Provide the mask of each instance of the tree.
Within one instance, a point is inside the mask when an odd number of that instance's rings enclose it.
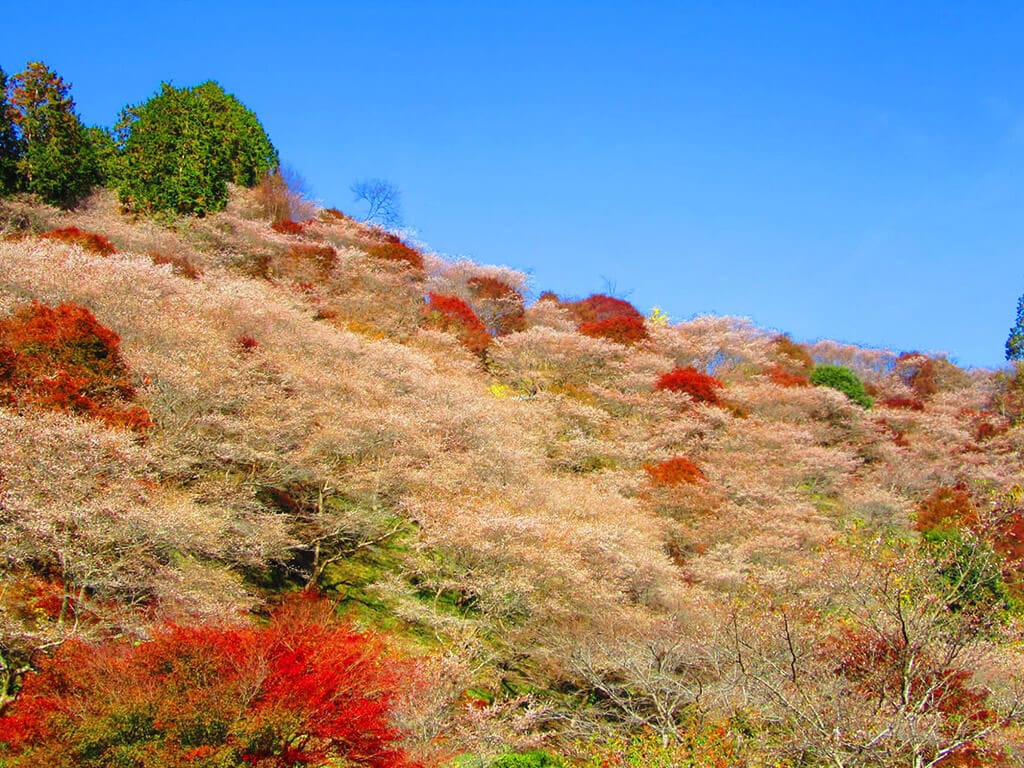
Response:
[[[1010,330],[1005,349],[1007,361],[1024,361],[1024,295],[1022,295],[1018,302],[1017,308],[1016,321],[1014,325]]]
[[[18,161],[21,155],[21,145],[15,129],[13,109],[7,99],[7,74],[0,68],[0,195],[11,193],[19,188]]]
[[[388,228],[400,227],[402,223],[401,196],[399,188],[390,182],[377,178],[372,178],[356,182],[351,188],[357,202],[366,203],[367,209],[363,221],[369,223],[375,223]]]
[[[227,202],[229,182],[248,187],[256,185],[265,175],[278,167],[277,153],[254,113],[212,80],[198,86],[178,89],[164,82],[159,92],[141,105],[125,108],[117,125],[117,138],[120,145],[121,159],[117,183],[120,199],[127,208],[149,213],[164,212],[202,215],[222,209]]]
[[[41,62],[30,62],[24,71],[12,77],[8,87],[14,122],[24,149],[18,160],[18,167],[26,189],[39,195],[46,202],[66,208],[71,207],[88,193],[99,178],[99,169],[92,143],[74,110],[74,102],[70,95],[70,85]]]

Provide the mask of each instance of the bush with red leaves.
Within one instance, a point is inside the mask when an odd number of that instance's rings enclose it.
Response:
[[[289,218],[276,221],[271,225],[272,229],[277,232],[288,235],[301,235],[305,227],[302,223],[296,222]]]
[[[593,337],[604,338],[624,344],[631,344],[649,338],[643,315],[631,304],[624,300],[601,294],[596,294],[580,301],[561,304],[577,319],[579,333]]]
[[[69,642],[26,677],[19,697],[0,718],[0,743],[5,744],[4,765],[9,768],[129,765],[141,768],[192,766],[287,768],[302,766],[356,765],[374,768],[411,768],[415,765],[397,745],[401,735],[389,722],[392,700],[403,686],[414,685],[409,665],[391,654],[379,636],[358,631],[334,619],[332,604],[309,597],[289,600],[266,625],[241,627],[165,627],[143,644],[113,643],[98,646]]]
[[[723,382],[712,376],[700,372],[692,367],[677,368],[659,377],[654,389],[689,394],[694,400],[718,406],[721,402],[716,391],[724,387]]]
[[[811,385],[808,377],[800,373],[794,373],[779,365],[773,365],[765,370],[765,373],[773,384],[784,387],[807,387]]]
[[[372,258],[399,263],[404,263],[416,270],[423,270],[423,257],[421,253],[407,244],[399,236],[380,230],[374,230],[374,240],[362,246],[363,250]]]
[[[656,464],[645,464],[643,468],[654,485],[661,486],[674,486],[684,483],[693,484],[705,479],[704,473],[690,460],[684,457],[675,457]]]
[[[963,484],[952,486],[940,486],[918,506],[915,528],[922,533],[937,530],[955,530],[976,527],[979,523],[979,515],[969,492]]]
[[[117,334],[101,325],[87,308],[69,302],[53,307],[35,302],[0,321],[0,402],[75,413],[99,419],[110,425],[142,431],[153,425],[148,414],[143,408],[129,405],[135,394],[127,366],[120,355],[120,339]]]
[[[174,273],[180,276],[195,280],[202,276],[202,270],[193,263],[187,256],[172,255],[156,252],[148,254],[155,265],[170,265]]]
[[[883,400],[881,404],[886,407],[897,409],[901,409],[917,411],[923,411],[925,407],[924,403],[920,400],[915,398],[897,397],[891,397]]]
[[[108,256],[116,253],[116,248],[105,236],[82,230],[76,227],[68,227],[53,230],[40,235],[40,239],[50,239],[80,246],[85,250],[104,256]]]
[[[524,298],[520,292],[502,280],[487,275],[470,278],[467,283],[473,302],[476,313],[492,336],[503,336],[515,332],[525,330],[526,326]]]
[[[463,345],[477,354],[482,354],[488,346],[491,339],[484,326],[471,307],[458,297],[454,296],[430,293],[424,314],[427,326],[455,334]]]

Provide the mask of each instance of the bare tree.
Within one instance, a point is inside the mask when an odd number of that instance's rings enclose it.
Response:
[[[369,223],[374,223],[390,228],[401,226],[402,222],[401,201],[401,194],[399,188],[391,182],[377,178],[371,178],[356,182],[351,188],[357,202],[367,204],[367,210],[363,220]]]

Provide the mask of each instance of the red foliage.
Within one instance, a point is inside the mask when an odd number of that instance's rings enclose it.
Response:
[[[492,340],[483,324],[471,308],[460,297],[430,293],[424,313],[428,326],[456,334],[462,344],[475,353],[482,354]]]
[[[605,338],[625,344],[633,343],[648,338],[648,334],[643,316],[633,305],[624,300],[601,294],[596,294],[580,301],[561,304],[574,315],[578,323],[578,330],[585,335]]]
[[[362,247],[369,256],[374,258],[392,262],[405,263],[417,270],[423,270],[423,257],[421,253],[401,240],[399,236],[380,230],[375,230],[375,239]]]
[[[703,402],[713,405],[720,405],[720,400],[716,391],[725,386],[718,378],[699,372],[693,366],[684,368],[677,368],[659,377],[654,389],[686,393],[699,402]]]
[[[833,673],[854,683],[863,696],[877,702],[899,702],[908,697],[920,714],[934,714],[944,717],[943,733],[948,736],[956,735],[961,724],[968,722],[981,726],[995,723],[996,714],[987,707],[988,691],[982,687],[971,687],[971,673],[961,669],[949,669],[943,666],[942,660],[930,657],[918,648],[911,649],[898,633],[888,636],[876,632],[846,628],[826,639],[818,650],[819,656],[833,664]],[[984,752],[984,748],[973,745],[961,752],[965,758]],[[955,765],[974,765],[954,759],[942,764]],[[980,765],[992,764],[984,761]]]
[[[788,371],[780,365],[773,365],[766,369],[765,373],[773,384],[785,387],[805,387],[810,386],[809,378],[805,375]]]
[[[488,276],[472,277],[467,284],[476,306],[476,311],[493,336],[501,336],[526,329],[524,297],[517,290],[500,279]]]
[[[886,407],[897,409],[903,409],[917,411],[923,411],[925,407],[924,403],[920,400],[915,398],[897,397],[891,397],[883,400],[881,404]]]
[[[87,308],[69,303],[60,304],[55,308],[36,302],[17,311],[13,316],[0,320],[0,401],[80,414],[98,418],[111,425],[142,431],[153,425],[143,408],[127,405],[136,392],[129,379],[129,371],[120,354],[120,339],[117,334],[101,325]]]
[[[580,323],[577,330],[583,335],[600,338],[605,338],[623,344],[631,344],[644,340],[649,336],[644,319],[630,316],[619,316],[597,321]]]
[[[704,473],[690,460],[684,457],[675,457],[656,464],[645,464],[643,468],[654,485],[663,486],[672,486],[684,483],[692,484],[706,479]]]
[[[250,353],[259,348],[259,344],[257,340],[251,336],[247,335],[241,335],[236,340],[240,350],[244,353]]]
[[[276,221],[271,225],[272,229],[277,232],[288,235],[299,235],[303,233],[304,225],[289,218]]]
[[[940,486],[919,505],[915,525],[916,530],[923,532],[938,529],[951,529],[970,528],[979,525],[979,517],[972,498],[964,485],[959,484],[955,486]]]
[[[88,251],[104,256],[108,256],[116,253],[116,247],[105,237],[98,234],[81,230],[76,227],[69,227],[52,230],[39,236],[42,239],[50,239],[77,245]]]
[[[388,722],[392,699],[402,685],[414,684],[407,664],[390,655],[381,638],[334,621],[331,603],[302,597],[285,604],[266,625],[258,627],[166,627],[145,643],[94,646],[76,642],[66,644],[26,678],[20,696],[0,719],[0,736],[14,765],[74,766],[88,751],[91,764],[114,764],[120,745],[133,744],[134,753],[147,759],[132,765],[189,766],[206,757],[215,765],[244,764],[274,768],[344,764],[394,768],[414,766],[397,744],[401,734]]]

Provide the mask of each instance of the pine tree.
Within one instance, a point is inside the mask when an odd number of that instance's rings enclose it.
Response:
[[[1018,301],[1016,317],[1016,321],[1014,325],[1010,330],[1005,349],[1006,353],[1006,359],[1009,361],[1024,361],[1024,295],[1022,295]]]
[[[87,194],[98,178],[98,168],[92,145],[81,122],[75,112],[69,84],[41,62],[30,62],[24,71],[11,78],[9,90],[14,122],[24,146],[24,152],[17,162],[26,190],[40,195],[46,202],[63,207],[70,207]]]
[[[213,81],[192,88],[177,89],[165,83],[157,94],[141,105],[126,108],[122,113],[117,130],[121,151],[118,191],[125,206],[141,211],[202,215],[222,209],[227,201],[228,182],[251,187],[278,165],[277,153],[255,115]]]
[[[16,191],[19,187],[18,161],[21,155],[21,145],[15,127],[13,116],[13,110],[7,99],[7,74],[0,68],[0,195],[7,194]]]

